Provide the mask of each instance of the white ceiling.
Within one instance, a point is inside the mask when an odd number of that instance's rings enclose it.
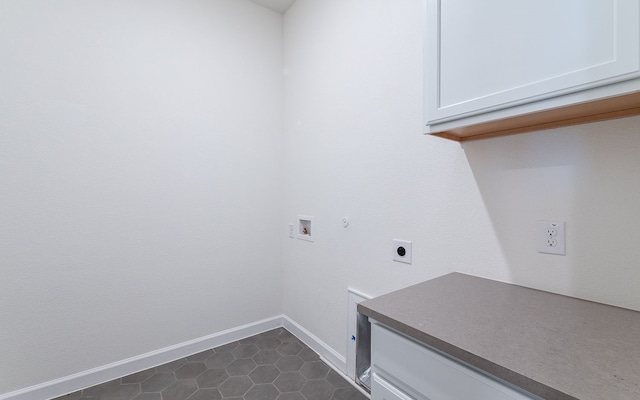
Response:
[[[250,0],[253,2],[261,5],[265,7],[273,10],[279,13],[284,14],[295,1],[296,0]]]

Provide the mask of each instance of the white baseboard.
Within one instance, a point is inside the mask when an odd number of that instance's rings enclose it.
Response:
[[[280,315],[199,338],[120,361],[47,382],[4,394],[0,394],[0,400],[33,400],[50,399],[70,393],[128,375],[216,347],[283,326],[284,316]]]
[[[310,348],[320,355],[320,358],[344,379],[350,383],[355,388],[368,398],[371,398],[370,394],[361,387],[352,379],[346,375],[346,370],[347,366],[345,358],[321,340],[297,323],[285,315],[283,315],[283,327],[303,342]]]
[[[328,364],[333,370],[349,383],[360,392],[369,399],[371,398],[371,394],[358,384],[352,379],[343,372],[337,369],[332,365]]]
[[[340,354],[317,337],[297,323],[285,315],[283,315],[283,325],[281,325],[303,342],[314,351],[319,354],[321,358],[335,369],[343,374],[346,372],[346,358]]]
[[[33,400],[50,399],[106,382],[144,370],[235,341],[240,340],[279,327],[284,327],[318,354],[332,368],[365,394],[368,395],[345,375],[346,367],[346,358],[341,355],[313,334],[285,315],[280,315],[178,344],[120,361],[47,382],[4,394],[0,394],[0,400]]]

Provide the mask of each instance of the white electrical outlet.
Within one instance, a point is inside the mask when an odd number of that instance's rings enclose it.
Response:
[[[538,221],[537,238],[537,249],[539,253],[555,254],[560,255],[566,255],[565,236],[565,221]]]
[[[393,249],[393,260],[409,264],[413,263],[412,262],[412,242],[410,241],[400,240],[394,239],[392,243]]]

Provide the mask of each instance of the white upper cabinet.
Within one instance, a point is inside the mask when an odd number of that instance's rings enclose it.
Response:
[[[426,133],[432,133],[509,117],[640,91],[640,0],[426,0],[425,61],[425,101]]]

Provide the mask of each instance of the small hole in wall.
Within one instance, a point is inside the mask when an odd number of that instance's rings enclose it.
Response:
[[[312,223],[313,217],[305,216],[298,216],[298,238],[309,241],[313,241],[312,230]]]

